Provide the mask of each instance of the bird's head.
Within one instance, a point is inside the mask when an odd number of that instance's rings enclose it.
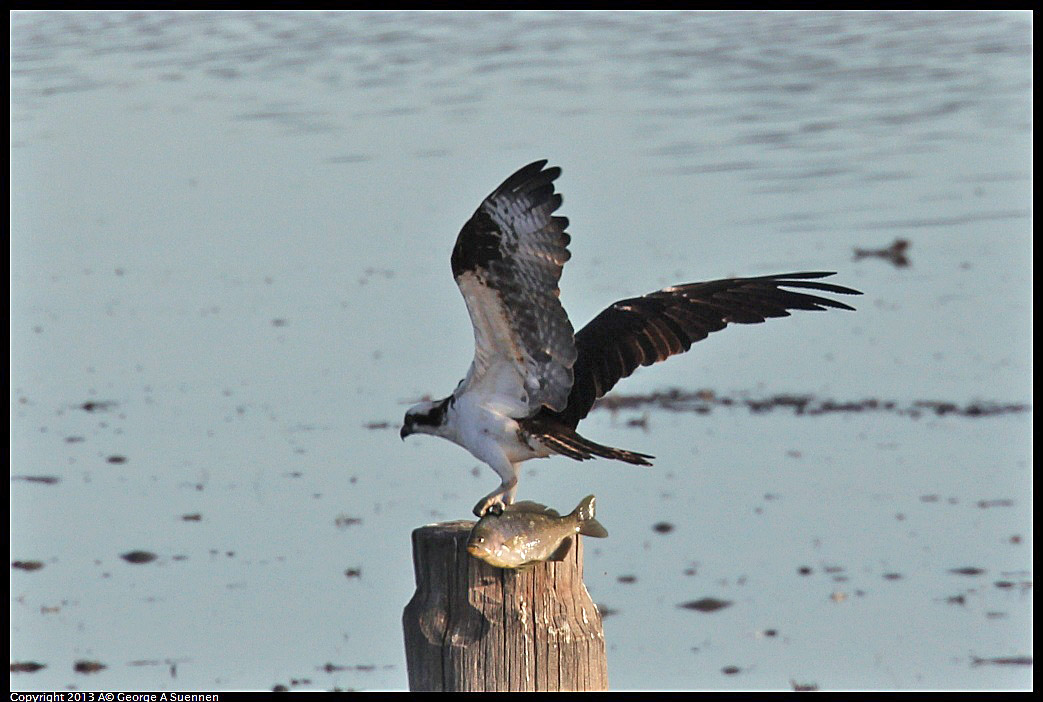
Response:
[[[399,434],[403,440],[411,434],[420,433],[440,435],[442,429],[445,425],[445,416],[451,400],[451,396],[441,400],[421,402],[408,409],[404,417],[404,422]]]

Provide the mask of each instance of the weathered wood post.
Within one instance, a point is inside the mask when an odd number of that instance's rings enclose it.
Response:
[[[419,527],[411,533],[417,590],[402,614],[410,691],[584,691],[607,690],[607,667],[601,615],[589,596],[582,579],[583,561],[581,536],[575,536],[573,546],[563,561],[541,563],[524,570],[498,569],[470,556],[465,549],[473,521],[457,521]]]

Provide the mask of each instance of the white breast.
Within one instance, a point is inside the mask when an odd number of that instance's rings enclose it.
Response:
[[[456,437],[452,439],[470,452],[477,458],[493,466],[502,463],[505,459],[511,463],[516,463],[536,457],[540,455],[519,439],[519,426],[517,421],[506,414],[502,405],[494,400],[489,404],[483,403],[478,393],[468,392],[459,396],[450,412],[450,422],[455,425]]]

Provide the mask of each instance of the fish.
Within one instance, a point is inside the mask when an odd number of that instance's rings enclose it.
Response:
[[[562,560],[571,546],[572,537],[577,534],[600,538],[608,537],[608,531],[595,519],[595,495],[589,495],[568,515],[562,516],[556,511],[544,505],[529,501],[517,502],[506,506],[501,513],[488,512],[473,526],[466,548],[472,556],[498,568],[525,568],[547,560]]]

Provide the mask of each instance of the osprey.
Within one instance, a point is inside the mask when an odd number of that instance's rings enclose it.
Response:
[[[646,295],[613,303],[576,334],[559,300],[559,278],[569,256],[568,218],[553,215],[563,201],[552,183],[562,171],[542,160],[519,169],[488,196],[462,228],[451,254],[451,268],[466,305],[474,329],[475,353],[467,375],[447,398],[418,403],[406,412],[400,438],[416,433],[436,435],[458,444],[492,468],[502,479],[501,485],[475,505],[474,514],[482,516],[491,509],[497,511],[514,502],[521,462],[560,454],[579,461],[599,457],[648,466],[651,455],[601,445],[578,434],[575,427],[620,378],[630,376],[639,365],[647,366],[688,350],[692,344],[732,323],[759,323],[770,317],[787,317],[790,310],[854,309],[846,304],[799,290],[861,295],[857,290],[814,280],[834,274],[827,272],[804,272],[676,285]]]

